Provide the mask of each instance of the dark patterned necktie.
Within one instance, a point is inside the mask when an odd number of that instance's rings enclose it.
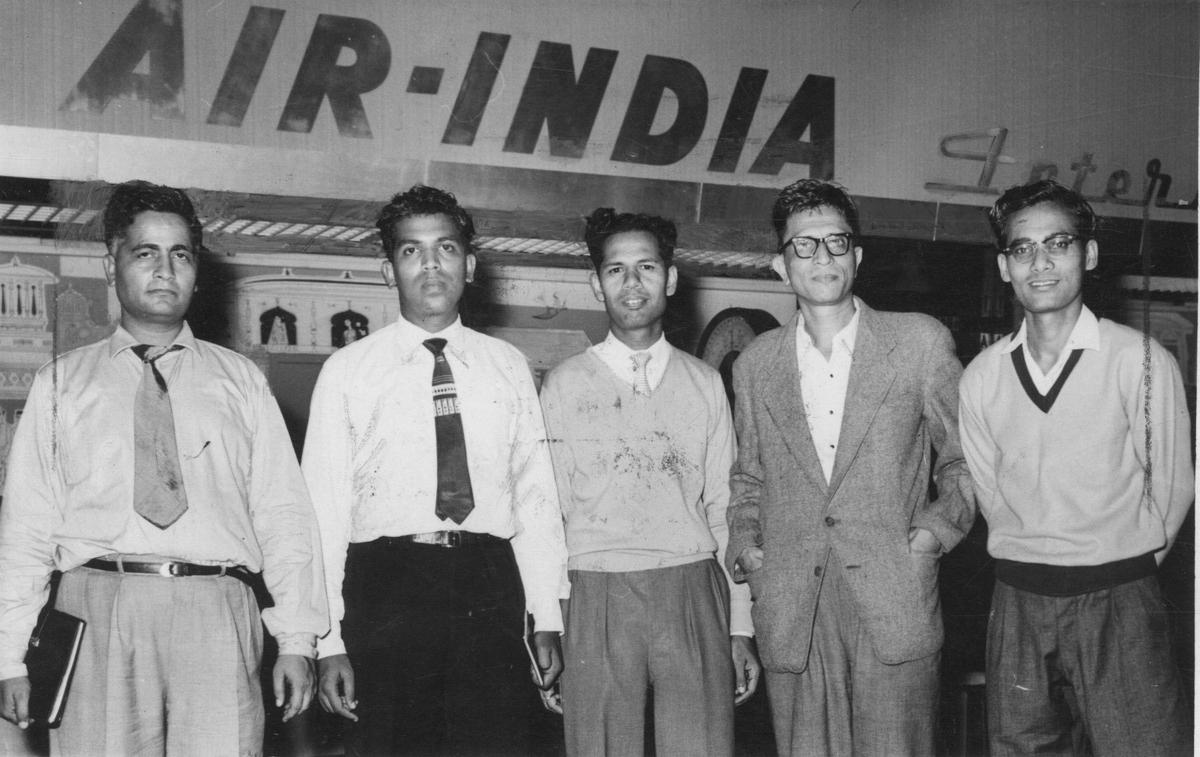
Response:
[[[165,529],[177,521],[188,508],[186,493],[179,462],[171,404],[166,382],[154,362],[164,355],[182,348],[179,344],[164,348],[148,345],[140,345],[131,348],[143,362],[143,375],[137,391],[134,414],[135,446],[134,508],[137,513],[160,529]]]
[[[474,508],[473,495],[469,473],[461,415],[452,371],[443,352],[446,344],[446,339],[435,338],[423,341],[423,345],[434,355],[432,385],[437,447],[437,478],[438,482],[435,514],[443,520],[450,518],[457,524],[461,524]]]

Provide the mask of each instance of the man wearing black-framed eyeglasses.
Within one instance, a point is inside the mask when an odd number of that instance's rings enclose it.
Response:
[[[975,519],[971,484],[957,438],[957,385],[961,370],[949,331],[927,315],[875,312],[851,292],[863,251],[857,244],[857,208],[839,186],[805,178],[781,191],[772,216],[781,245],[772,267],[795,292],[799,311],[789,324],[759,336],[742,354],[734,366],[735,422],[739,448],[731,476],[730,535],[725,557],[734,576],[749,581],[754,599],[754,620],[779,754],[929,755],[934,753],[942,624],[937,595],[938,558],[965,537]],[[940,496],[929,500],[930,467]]]
[[[995,559],[995,582],[989,616],[986,665],[990,752],[995,757],[1030,754],[1160,755],[1193,754],[1187,697],[1172,657],[1167,617],[1156,574],[1194,499],[1189,416],[1180,372],[1171,354],[1146,334],[1095,316],[1083,303],[1083,275],[1098,264],[1095,212],[1079,194],[1049,180],[1006,190],[988,216],[999,244],[998,267],[1025,312],[1020,328],[982,352],[965,370],[960,390],[961,437],[982,512],[988,523],[988,554]]]

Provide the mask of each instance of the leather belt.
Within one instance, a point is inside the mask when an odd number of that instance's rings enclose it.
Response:
[[[260,609],[272,607],[274,603],[260,573],[254,573],[242,566],[224,566],[202,565],[176,561],[146,561],[108,560],[97,558],[85,562],[83,567],[105,571],[132,574],[157,575],[170,578],[178,578],[208,576],[228,576],[242,582],[252,590]]]
[[[85,563],[84,567],[113,572],[143,574],[152,574],[168,577],[215,576],[226,575],[235,576],[235,572],[248,573],[244,568],[236,567],[201,565],[175,561],[154,562],[132,561],[113,561],[98,559],[92,559]]]
[[[469,547],[502,544],[507,543],[508,540],[489,534],[457,530],[413,534],[391,537],[381,537],[381,541],[411,543],[449,548]]]

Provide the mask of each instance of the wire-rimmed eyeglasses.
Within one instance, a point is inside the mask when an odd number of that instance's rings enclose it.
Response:
[[[1075,242],[1085,238],[1080,235],[1065,232],[1051,235],[1040,242],[1027,240],[1016,243],[1002,249],[1003,253],[1013,260],[1019,263],[1028,263],[1033,259],[1039,247],[1044,250],[1053,258],[1058,259],[1066,256],[1071,250]]]
[[[798,235],[791,238],[781,245],[777,252],[782,253],[790,248],[796,257],[800,259],[808,259],[814,256],[819,246],[823,243],[830,256],[843,256],[850,250],[853,239],[853,234],[846,232],[840,232],[827,235],[821,238]]]

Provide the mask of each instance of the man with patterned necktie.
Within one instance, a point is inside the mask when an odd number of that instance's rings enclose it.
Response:
[[[667,343],[662,329],[668,296],[675,292],[678,271],[672,264],[677,229],[668,219],[599,209],[588,218],[585,237],[595,270],[590,279],[593,292],[609,314],[610,332],[605,341],[555,367],[545,379],[541,395],[567,533],[571,590],[567,604],[562,699],[568,756],[642,753],[647,695],[652,689],[655,741],[658,754],[732,755],[733,707],[753,695],[759,677],[747,587],[734,587],[721,564],[727,540],[728,476],[735,446],[729,406],[720,375],[703,362]]]
[[[537,701],[521,636],[527,610],[534,618],[533,648],[545,687],[552,686],[561,669],[559,597],[566,593],[563,531],[541,414],[527,361],[515,347],[463,326],[458,311],[464,289],[474,276],[473,221],[451,194],[431,187],[417,186],[393,197],[377,218],[384,252],[383,277],[399,293],[400,315],[396,322],[337,351],[323,366],[313,396],[302,464],[321,524],[333,631],[319,642],[319,698],[323,707],[352,721],[346,745],[348,755],[445,754],[528,755],[530,714]]]
[[[11,447],[0,530],[0,716],[26,728],[30,687],[22,659],[53,569],[63,571],[56,607],[87,622],[62,726],[50,734],[55,755],[208,754],[262,755],[264,716],[260,678],[264,622],[280,646],[274,673],[274,698],[286,721],[306,708],[313,696],[315,641],[329,626],[315,518],[280,411],[261,372],[246,357],[195,338],[184,318],[194,293],[202,230],[189,198],[177,189],[136,181],[116,186],[104,210],[105,274],[121,306],[120,324],[109,338],[57,357],[38,372]],[[274,604],[260,613],[251,585],[260,571]]]
[[[989,217],[1000,249],[997,258],[1001,279],[1010,283],[1024,316],[1018,330],[987,348],[970,363],[961,380],[961,438],[982,513],[988,522],[988,552],[995,561],[995,581],[988,627],[986,672],[990,750],[995,757],[1031,754],[1192,755],[1191,707],[1171,652],[1167,615],[1156,571],[1175,540],[1195,495],[1188,405],[1180,371],[1172,355],[1148,335],[1096,316],[1083,302],[1083,275],[1098,265],[1097,220],[1088,202],[1073,190],[1048,180],[1008,189],[993,206]]]

